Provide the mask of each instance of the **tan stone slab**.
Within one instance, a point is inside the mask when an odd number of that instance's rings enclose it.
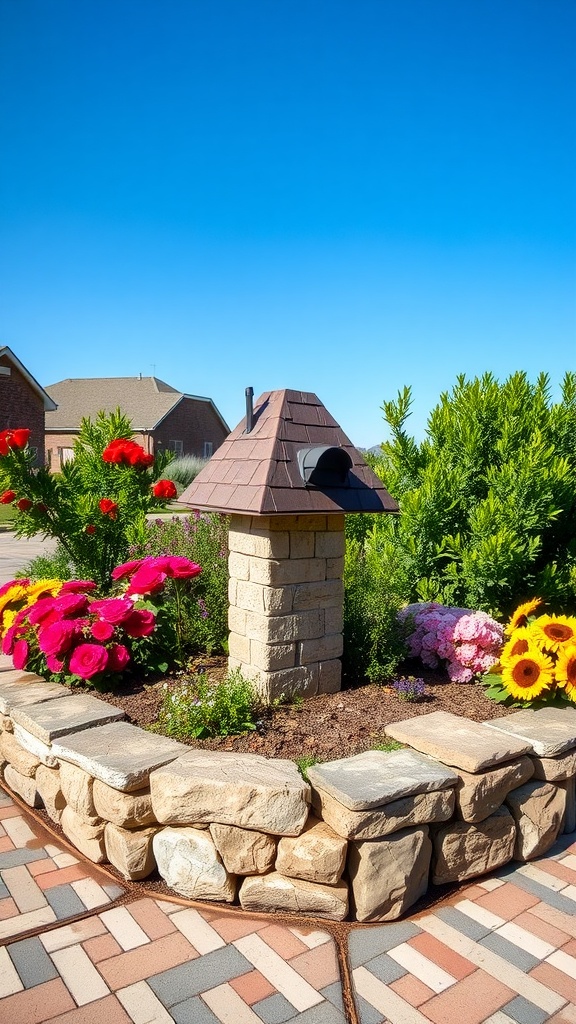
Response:
[[[0,751],[4,759],[8,762],[21,774],[33,778],[41,762],[40,758],[23,747],[15,736],[11,733],[3,732],[0,736]]]
[[[212,838],[228,872],[232,874],[244,875],[263,874],[271,870],[274,864],[276,853],[276,840],[270,835],[224,824],[212,823],[209,827]]]
[[[422,793],[400,799],[378,808],[355,811],[351,811],[328,794],[318,790],[313,790],[313,807],[319,817],[326,821],[337,834],[344,838],[358,840],[378,839],[398,831],[420,824],[445,821],[452,817],[455,804],[455,790],[452,788],[430,793]]]
[[[104,822],[95,825],[88,823],[70,807],[66,806],[63,810],[60,823],[64,833],[69,840],[82,854],[95,863],[103,863],[106,859],[106,854],[104,838]]]
[[[487,730],[485,726],[448,712],[438,711],[427,715],[419,716],[388,725],[385,730],[387,735],[435,758],[445,764],[474,773],[517,758],[531,750],[531,744],[496,730]]]
[[[201,899],[234,902],[236,888],[236,879],[226,871],[212,839],[208,831],[202,831],[189,827],[161,829],[153,838],[153,850],[159,873],[169,887],[178,893],[191,899]]]
[[[100,819],[104,817],[97,814],[93,799],[93,786],[94,780],[90,773],[79,767],[70,763],[63,761],[60,767],[60,782],[65,801],[76,813],[85,820],[89,820],[95,823],[94,819]]]
[[[502,807],[478,825],[460,821],[451,822],[435,830],[433,838],[434,848],[434,866],[432,880],[434,884],[443,884],[481,876],[509,862],[513,857],[516,832],[514,819],[507,808]]]
[[[272,911],[304,914],[329,920],[341,921],[346,917],[348,910],[348,887],[344,881],[328,886],[294,878],[287,878],[276,871],[263,876],[252,876],[244,879],[238,895],[243,910],[255,912],[268,912]]]
[[[65,697],[70,696],[69,688],[56,683],[48,682],[35,675],[30,673],[14,671],[10,672],[6,671],[0,675],[0,712],[7,715],[11,713],[13,709]]]
[[[388,921],[397,919],[426,892],[432,847],[426,825],[419,828],[403,830],[381,841],[355,842],[350,844],[348,860],[348,873],[350,878],[354,916],[360,922]]]
[[[154,772],[150,777],[152,805],[157,820],[166,824],[185,824],[193,822],[216,822],[276,835],[298,835],[304,827],[308,814],[310,790],[299,774],[294,762],[280,759],[268,759],[259,755],[195,750]]]
[[[483,727],[509,735],[530,744],[530,749],[537,755],[543,757],[552,757],[565,753],[576,746],[576,708],[545,707],[537,710],[524,709],[508,716],[483,723]]]
[[[490,816],[500,807],[508,793],[530,779],[534,771],[532,759],[526,755],[517,761],[508,763],[495,769],[475,774],[459,771],[460,781],[456,791],[456,803],[459,816],[467,822],[479,822]]]
[[[553,782],[565,780],[576,775],[576,749],[565,754],[554,757],[539,757],[533,754],[531,758],[534,768],[534,778]]]
[[[275,869],[283,875],[322,884],[333,885],[340,881],[345,865],[347,849],[347,842],[332,829],[326,822],[310,817],[302,834],[297,837],[282,837],[279,841]]]
[[[523,861],[531,860],[545,853],[555,842],[563,827],[567,795],[565,790],[548,782],[536,781],[532,780],[508,794],[506,802],[517,824],[517,834],[513,858]]]
[[[149,787],[130,793],[124,793],[107,785],[98,779],[94,779],[92,793],[96,813],[105,820],[125,829],[139,828],[143,826],[154,824],[156,820],[152,810],[150,791]]]
[[[54,822],[59,823],[66,803],[60,785],[60,771],[56,768],[51,768],[41,764],[36,771],[35,780],[37,789],[43,803],[45,810],[48,815]]]
[[[53,701],[13,709],[12,714],[13,720],[46,744],[50,744],[61,737],[125,718],[125,714],[122,710],[90,695],[80,694],[70,695],[58,700],[57,704]]]
[[[190,748],[169,738],[150,733],[128,723],[122,721],[112,723],[69,735],[53,743],[53,753],[62,761],[68,761],[80,767],[113,788],[127,793],[147,787],[151,771],[187,752]]]
[[[37,789],[35,778],[20,773],[10,764],[6,764],[3,773],[6,784],[16,793],[30,806],[34,808],[41,806],[41,799]]]
[[[312,766],[308,770],[308,776],[314,789],[323,791],[351,810],[357,811],[378,807],[407,796],[449,788],[458,782],[457,774],[436,761],[414,750],[401,749],[387,752],[371,750],[350,757]]]
[[[52,754],[51,746],[45,743],[14,721],[12,724],[12,731],[14,736],[24,749],[36,756],[45,766],[53,768],[58,766],[58,761]]]
[[[108,822],[105,827],[105,845],[108,859],[126,879],[136,880],[144,878],[151,874],[156,867],[156,862],[153,850],[153,839],[158,829],[148,827],[131,830],[122,828]]]

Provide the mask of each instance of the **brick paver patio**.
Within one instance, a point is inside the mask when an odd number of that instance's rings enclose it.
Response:
[[[350,927],[346,944],[340,928],[295,920],[294,924],[205,905],[142,897],[134,886],[114,884],[106,873],[60,845],[29,812],[0,790],[0,1021],[9,1024],[208,1024],[357,1024],[515,1024],[576,1024],[576,835],[563,836],[548,855],[528,864],[512,863],[492,877],[471,884],[427,911],[395,923]],[[354,1007],[342,998],[351,977]],[[338,945],[349,961],[341,973]]]

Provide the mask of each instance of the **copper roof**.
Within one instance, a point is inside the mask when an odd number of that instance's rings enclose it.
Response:
[[[262,394],[254,405],[253,428],[247,435],[245,417],[213,455],[209,462],[179,498],[180,503],[200,510],[256,515],[362,512],[397,512],[399,507],[315,394],[289,390],[279,390]],[[321,489],[304,484],[298,468],[297,454],[300,449],[319,445],[343,447],[351,458],[352,464],[346,485]]]

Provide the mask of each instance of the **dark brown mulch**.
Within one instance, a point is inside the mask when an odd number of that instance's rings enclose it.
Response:
[[[425,670],[420,666],[408,665],[403,667],[404,672],[418,675],[426,681],[424,697],[417,702],[402,701],[392,688],[373,684],[354,686],[344,684],[345,688],[336,694],[325,694],[296,703],[266,710],[261,713],[257,731],[234,737],[223,737],[207,740],[181,739],[192,747],[256,753],[264,756],[297,760],[303,757],[313,757],[321,761],[333,760],[369,749],[385,739],[386,726],[395,721],[440,710],[451,712],[479,722],[499,717],[511,711],[486,698],[481,684],[451,683],[444,673]],[[163,679],[154,683],[134,683],[122,690],[100,695],[107,701],[123,709],[131,722],[144,728],[155,723],[167,687],[172,689],[191,679],[189,675]],[[192,670],[205,669],[213,677],[222,678],[226,671],[226,658],[206,658]]]

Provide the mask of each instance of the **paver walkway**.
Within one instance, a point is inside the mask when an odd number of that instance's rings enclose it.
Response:
[[[382,1024],[576,1024],[576,835],[563,836],[547,856],[528,864],[510,864],[493,877],[471,884],[427,911],[397,923],[351,927],[345,943],[342,926],[293,924],[204,905],[139,896],[135,888],[113,884],[107,874],[60,845],[27,811],[0,790],[0,972],[0,1024],[263,1024]],[[342,1000],[351,976],[355,1005]],[[339,962],[338,946],[349,964]]]

